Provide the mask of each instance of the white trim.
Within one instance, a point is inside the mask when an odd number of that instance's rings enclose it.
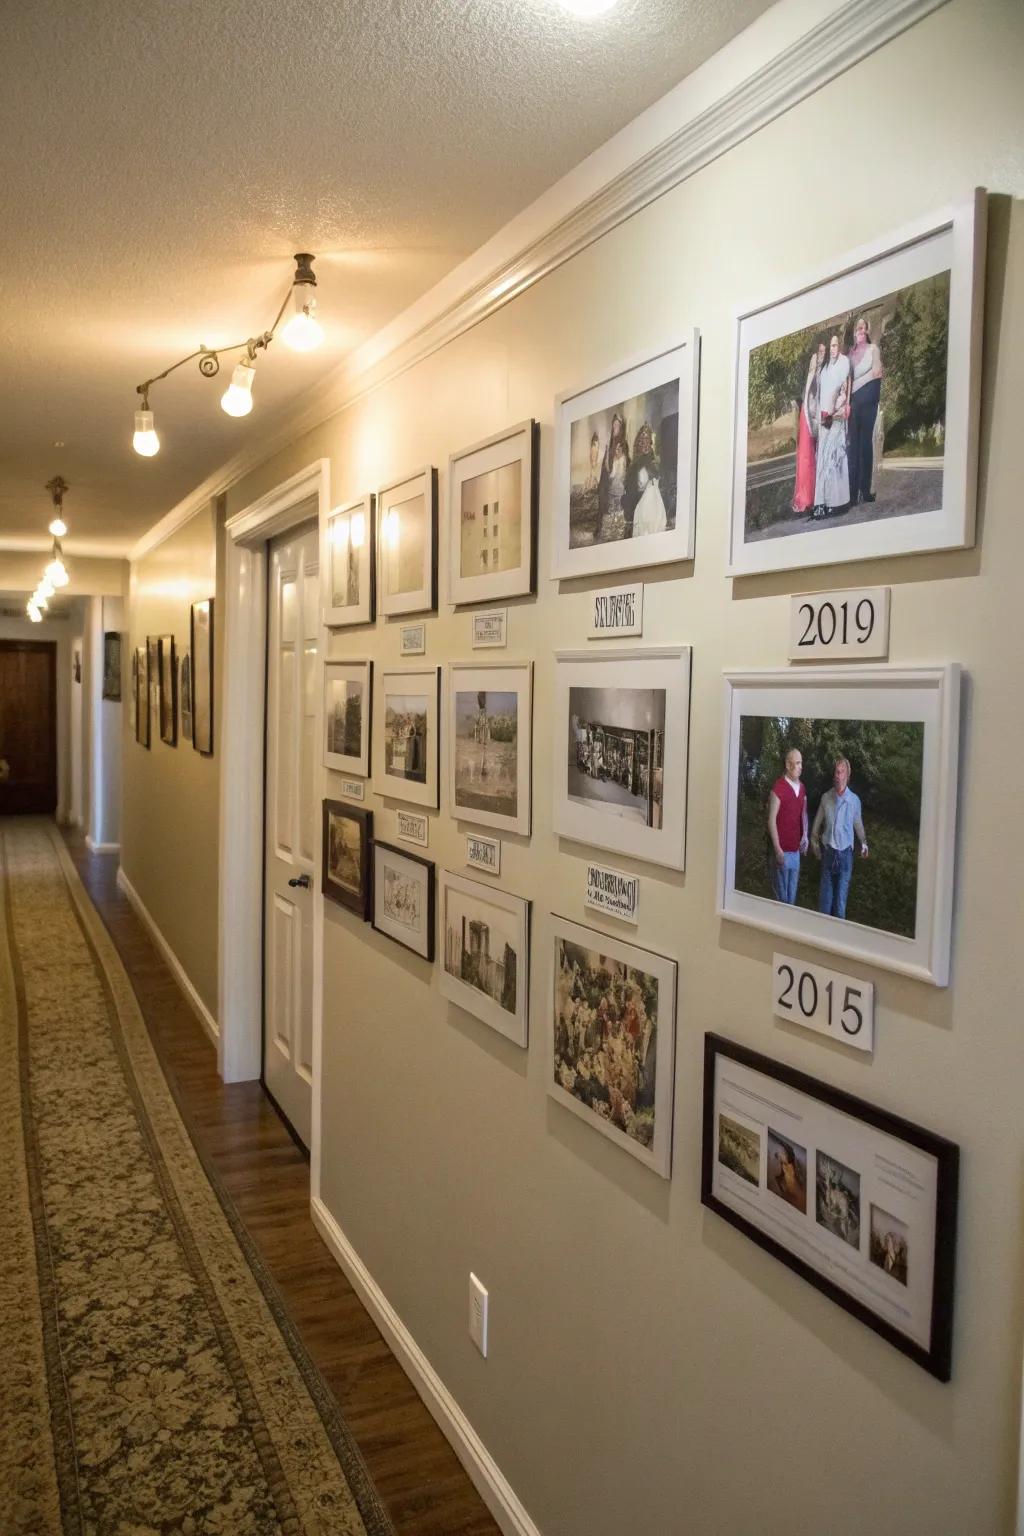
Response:
[[[452,1447],[505,1536],[542,1536],[539,1530],[468,1419],[366,1267],[337,1222],[318,1195],[311,1199],[312,1222],[383,1336],[387,1344]]]
[[[213,498],[284,447],[349,405],[369,388],[409,368],[472,327],[586,247],[943,5],[948,0],[849,0],[840,8],[823,0],[783,0],[554,185],[469,258],[361,346],[277,419],[273,427],[211,474],[128,549],[128,560],[137,560],[161,543]]]
[[[219,1030],[217,1021],[206,1006],[173,950],[132,884],[123,867],[119,865],[116,882],[127,898],[149,933],[215,1048],[218,1044]],[[105,851],[102,846],[94,851]]]
[[[87,848],[90,852],[102,854],[115,853],[120,851],[120,844],[117,842],[96,842],[87,834],[84,840]],[[69,823],[72,825],[80,825],[80,823]]]

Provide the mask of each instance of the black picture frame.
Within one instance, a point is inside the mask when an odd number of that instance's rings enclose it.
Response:
[[[369,921],[372,910],[372,870],[373,812],[344,802],[324,799],[322,813],[322,840],[321,889],[324,897],[352,912],[363,920]],[[349,893],[329,877],[329,845],[331,816],[343,818],[357,824],[360,829],[360,893]]]
[[[190,610],[190,634],[193,746],[201,755],[212,756],[214,751],[214,691],[215,599],[211,597],[199,603],[192,603]],[[208,611],[207,642],[197,649],[196,638],[196,609],[204,605]],[[201,700],[202,690],[199,685],[202,681],[209,703],[207,720],[202,720],[197,705],[197,698]],[[205,724],[205,732],[201,727]]]
[[[146,746],[151,748],[153,737],[153,714],[156,713],[157,734],[159,734],[160,719],[159,706],[160,673],[159,664],[159,636],[147,636],[146,642],[147,662],[147,707]]]
[[[433,861],[390,843],[374,840],[371,849],[371,856],[373,863],[371,917],[371,925],[375,931],[392,940],[429,963],[433,963],[435,956],[436,903],[435,865]],[[426,869],[427,881],[426,947],[425,951],[405,942],[392,931],[379,926],[377,919],[377,903],[381,890],[376,871],[376,856],[379,851]]]
[[[701,1200],[709,1208],[940,1381],[949,1382],[951,1374],[958,1195],[959,1151],[958,1145],[903,1118],[710,1031],[705,1036],[703,1102]],[[931,1305],[929,1346],[923,1347],[849,1292],[713,1194],[716,1138],[715,1094],[717,1061],[723,1057],[761,1074],[932,1157],[936,1165]]]
[[[158,641],[158,712],[161,741],[176,748],[178,740],[178,683],[175,639],[173,635],[161,635]],[[169,686],[170,698],[166,697],[168,690],[165,686],[165,679]]]
[[[147,749],[150,749],[150,725],[148,663],[148,646],[135,647],[133,655],[133,686],[136,710],[135,721],[135,741]]]
[[[122,697],[121,665],[122,657],[122,638],[120,632],[108,631],[104,633],[102,699],[120,703]]]

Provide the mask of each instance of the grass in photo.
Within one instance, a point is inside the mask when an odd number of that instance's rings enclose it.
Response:
[[[518,814],[518,695],[513,691],[473,691],[455,693],[455,803],[458,808],[485,811],[512,818]]]
[[[761,1138],[757,1132],[721,1112],[719,1116],[718,1160],[722,1165],[755,1187],[759,1185]]]

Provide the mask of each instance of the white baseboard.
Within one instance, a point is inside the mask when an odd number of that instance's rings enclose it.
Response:
[[[85,844],[89,851],[95,853],[114,853],[120,851],[120,844],[115,842],[96,842],[88,835],[85,836]]]
[[[119,866],[117,876],[117,885],[123,891],[147,929],[200,1022],[214,1045],[218,1043],[219,1029],[217,1021],[206,1006],[180,962],[132,884],[123,867]],[[105,845],[98,845],[97,851],[102,851]]]
[[[311,1215],[316,1228],[370,1314],[387,1343],[448,1440],[505,1536],[541,1536],[540,1532],[469,1421],[367,1269],[320,1197],[311,1199]]]

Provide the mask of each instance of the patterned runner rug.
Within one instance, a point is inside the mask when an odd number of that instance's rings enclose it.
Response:
[[[0,823],[0,1387],[0,1528],[5,1536],[388,1536],[393,1531],[332,1398],[301,1347],[244,1229],[200,1162],[154,1052],[127,975],[55,829],[46,822]]]

